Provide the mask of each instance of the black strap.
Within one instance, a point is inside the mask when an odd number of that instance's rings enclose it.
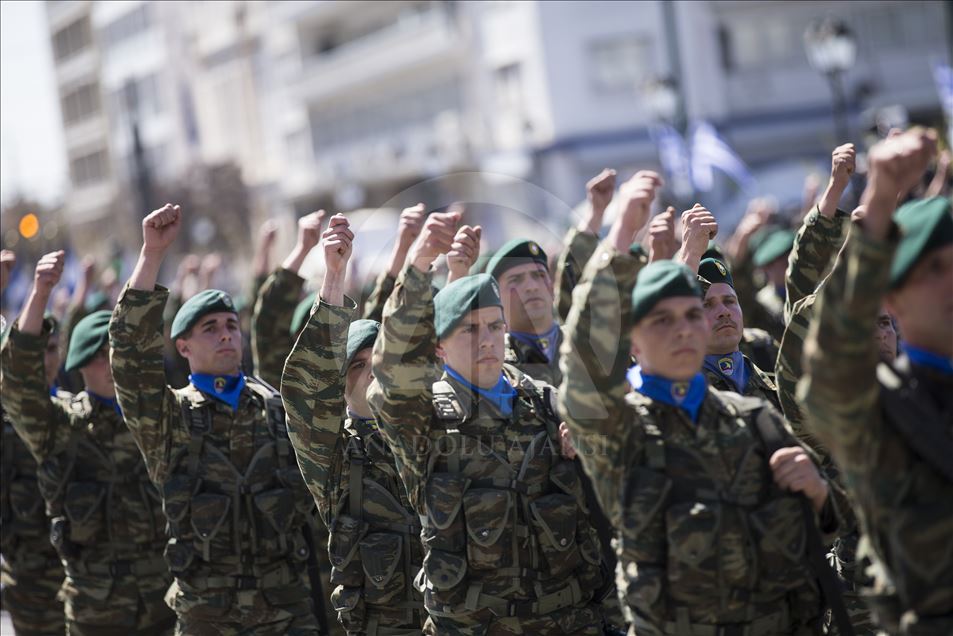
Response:
[[[331,634],[327,619],[327,609],[325,605],[325,596],[322,585],[316,550],[317,547],[310,523],[301,528],[308,549],[307,572],[311,588],[311,596],[314,612],[322,634]]]
[[[821,588],[824,602],[831,611],[839,632],[844,636],[854,636],[854,631],[843,600],[841,584],[826,558],[826,553],[820,533],[815,521],[815,514],[810,501],[801,493],[798,497],[801,505],[806,534],[808,564]],[[775,452],[786,445],[779,429],[773,420],[768,410],[761,408],[758,412],[755,419],[756,428],[767,450],[767,458],[771,457]]]

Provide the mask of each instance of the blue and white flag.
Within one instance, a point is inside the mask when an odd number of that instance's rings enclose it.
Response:
[[[699,191],[708,192],[713,188],[713,169],[717,169],[726,174],[745,190],[750,190],[754,188],[755,180],[744,161],[740,158],[710,123],[703,121],[695,124],[692,136],[691,157],[691,172],[695,188]]]
[[[692,195],[691,160],[687,144],[684,138],[673,126],[666,124],[659,124],[649,129],[657,147],[660,163],[675,195],[680,198],[686,198]]]
[[[933,73],[936,86],[947,125],[949,140],[951,147],[953,147],[953,69],[950,65],[939,62],[933,63]]]

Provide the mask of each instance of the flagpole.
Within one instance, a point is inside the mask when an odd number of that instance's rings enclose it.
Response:
[[[675,107],[671,123],[688,145],[688,122],[686,101],[683,86],[683,77],[680,50],[680,43],[676,12],[677,3],[672,0],[662,0],[662,9],[669,66],[668,79],[675,96]],[[672,190],[672,194],[676,204],[681,210],[688,209],[696,199],[696,191],[692,182],[688,201],[684,201]]]

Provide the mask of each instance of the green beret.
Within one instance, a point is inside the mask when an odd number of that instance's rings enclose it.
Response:
[[[754,252],[753,257],[753,264],[757,267],[762,267],[787,254],[793,248],[795,237],[795,233],[789,230],[779,229],[769,234],[760,243]]]
[[[527,239],[513,239],[502,246],[489,261],[486,266],[485,272],[497,278],[510,268],[531,263],[538,263],[548,270],[548,261],[547,256],[537,242]]]
[[[435,322],[436,336],[442,338],[455,328],[464,317],[471,311],[486,307],[497,306],[502,309],[499,287],[495,279],[490,274],[478,274],[456,280],[446,286],[434,296]]]
[[[313,292],[305,297],[295,308],[290,326],[290,334],[295,338],[304,327],[307,321],[310,316],[310,312],[317,296],[317,292]]]
[[[643,318],[661,301],[668,298],[690,296],[702,298],[702,292],[696,275],[684,264],[669,260],[661,260],[650,263],[640,270],[631,296],[632,306],[632,324],[637,323]]]
[[[84,302],[84,306],[85,310],[90,312],[102,309],[107,309],[109,300],[104,292],[97,290],[89,293]]]
[[[108,341],[108,329],[111,316],[111,311],[101,310],[88,315],[78,322],[71,333],[69,345],[66,359],[65,370],[69,372],[80,369],[89,363]]]
[[[734,288],[733,280],[730,272],[727,267],[722,261],[712,258],[705,258],[700,263],[698,269],[698,276],[704,279],[709,284],[724,283]]]
[[[482,254],[477,257],[474,263],[469,272],[470,275],[476,275],[474,274],[484,273],[488,264],[492,257],[492,255],[486,254]]]
[[[342,370],[342,374],[346,372],[353,359],[361,350],[373,346],[379,332],[381,325],[379,322],[367,319],[361,319],[351,323],[349,327],[346,346],[346,358]]]
[[[203,317],[211,313],[224,312],[236,314],[238,313],[230,296],[224,291],[209,289],[201,292],[188,299],[177,312],[172,324],[170,336],[173,340],[182,336],[186,333]]]
[[[953,243],[953,217],[951,217],[951,201],[947,198],[939,196],[932,198],[912,201],[902,206],[895,214],[895,220],[902,230],[902,237],[896,251],[891,269],[890,288],[900,287],[909,273],[925,254],[933,250]]]

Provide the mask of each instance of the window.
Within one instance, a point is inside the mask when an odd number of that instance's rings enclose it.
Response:
[[[89,18],[84,16],[56,32],[53,38],[54,57],[56,61],[62,61],[76,54],[91,44],[91,34]]]
[[[722,60],[728,70],[749,70],[783,66],[801,65],[806,63],[802,38],[807,22],[803,21],[785,19],[776,15],[768,17],[761,16],[734,19],[725,25],[720,41],[722,48]]]
[[[498,68],[494,73],[494,85],[497,107],[502,112],[520,112],[523,106],[522,75],[520,64],[515,63]]]
[[[858,7],[858,27],[866,23],[866,34],[860,34],[879,48],[893,49],[902,48],[925,48],[929,44],[934,42],[939,43],[943,41],[943,17],[940,3],[924,2],[907,2],[900,5],[874,5],[867,7]]]
[[[102,31],[102,39],[105,46],[112,47],[148,29],[151,23],[150,3],[144,3],[133,10],[121,16],[104,27]]]
[[[100,111],[100,101],[98,89],[98,84],[90,83],[78,87],[66,94],[62,100],[62,105],[64,121],[68,124],[74,124],[84,120]]]
[[[591,84],[597,91],[635,91],[647,77],[652,67],[650,56],[651,48],[649,41],[645,38],[632,35],[623,35],[592,42],[589,46],[588,56],[589,60],[588,68],[592,69]]]
[[[164,102],[161,83],[157,74],[151,74],[143,77],[127,79],[122,87],[112,92],[109,98],[110,109],[112,113],[111,120],[114,128],[128,126],[129,109],[134,107],[139,118],[147,118],[161,115],[164,110]]]
[[[78,187],[92,184],[104,180],[108,174],[107,161],[107,155],[105,149],[100,149],[71,159],[70,164],[70,171],[73,185]]]

